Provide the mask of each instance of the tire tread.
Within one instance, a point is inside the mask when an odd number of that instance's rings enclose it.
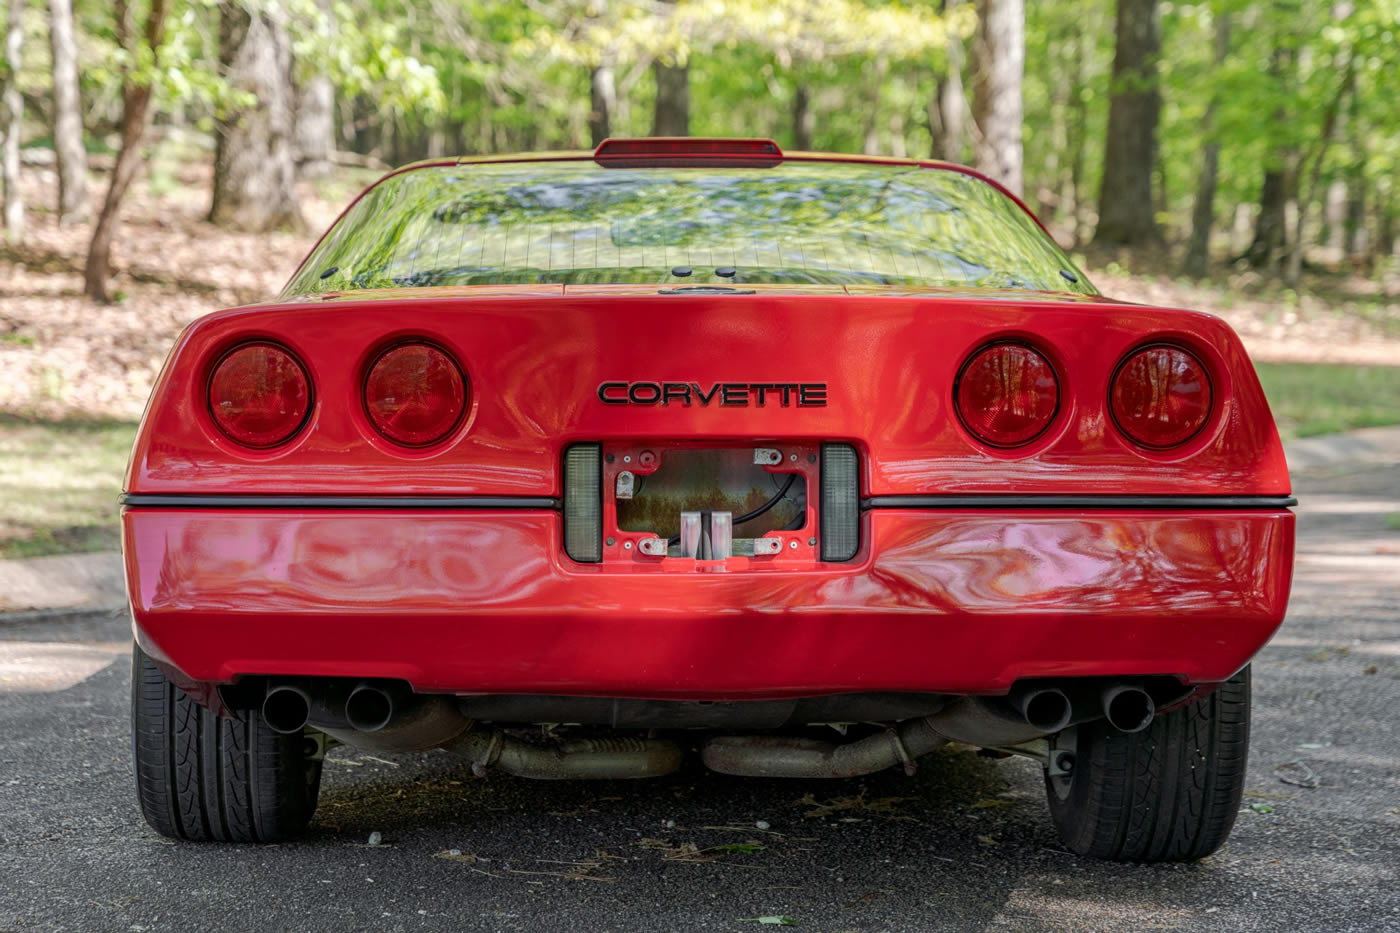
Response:
[[[218,717],[173,685],[139,648],[134,648],[132,674],[132,753],[138,800],[145,820],[160,834],[185,841],[276,842],[304,832],[316,807],[321,764],[305,759],[302,736],[273,733],[254,713],[236,712],[230,717]]]
[[[1047,776],[1047,791],[1052,818],[1066,846],[1078,854],[1119,861],[1147,862],[1195,860],[1210,854],[1222,845],[1233,827],[1243,792],[1249,739],[1250,669],[1246,667],[1208,696],[1158,717],[1142,732],[1125,735],[1100,722],[1078,727],[1077,767],[1067,796],[1061,799]]]

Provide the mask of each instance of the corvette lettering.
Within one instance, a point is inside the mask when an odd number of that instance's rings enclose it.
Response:
[[[764,407],[769,404],[785,407],[825,407],[827,400],[827,383],[787,383],[717,382],[703,386],[697,382],[608,381],[600,384],[597,390],[598,397],[604,404],[619,405],[629,404],[668,406],[672,404],[729,407]]]

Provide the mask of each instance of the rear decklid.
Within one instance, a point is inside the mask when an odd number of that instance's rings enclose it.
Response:
[[[1290,491],[1283,456],[1261,389],[1239,341],[1225,323],[1209,315],[1115,303],[1096,298],[944,288],[751,287],[738,292],[658,294],[658,286],[565,286],[553,284],[404,290],[297,298],[214,314],[191,324],[169,359],[142,425],[127,481],[131,493],[558,496],[562,451],[580,441],[849,442],[861,452],[863,495],[966,493],[1281,495]],[[282,343],[304,362],[313,387],[312,412],[296,438],[271,450],[252,450],[235,445],[211,424],[207,391],[212,366],[227,349],[252,339]],[[1213,385],[1215,412],[1201,435],[1174,450],[1153,452],[1126,441],[1108,415],[1108,383],[1124,355],[1142,344],[1160,341],[1187,347],[1205,363]],[[961,425],[952,400],[959,369],[972,351],[1002,338],[1030,342],[1052,362],[1059,381],[1060,407],[1049,430],[1022,449],[1000,450],[979,442]],[[424,449],[401,448],[380,437],[366,417],[362,393],[367,366],[385,346],[409,338],[434,342],[458,359],[469,385],[466,417],[446,441]]]

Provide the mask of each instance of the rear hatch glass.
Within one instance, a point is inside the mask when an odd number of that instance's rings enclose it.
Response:
[[[580,284],[816,284],[1016,289],[1097,294],[1048,235],[1015,202],[982,180],[956,171],[904,165],[787,161],[773,167],[675,168],[604,168],[589,160],[428,166],[389,176],[363,196],[335,226],[287,286],[284,295],[378,288],[549,283]]]

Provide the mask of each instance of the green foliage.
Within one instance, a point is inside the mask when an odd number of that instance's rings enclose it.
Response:
[[[111,549],[117,546],[116,501],[136,425],[113,421],[72,420],[56,421],[31,420],[0,412],[0,515],[0,559],[79,551]]]
[[[1356,428],[1400,423],[1400,367],[1331,365],[1327,364],[1259,364],[1256,368],[1280,431],[1286,437],[1299,437],[1332,433]]]
[[[652,126],[653,61],[689,66],[691,132],[700,135],[763,135],[792,148],[799,138],[793,108],[800,95],[809,102],[813,148],[926,157],[932,143],[928,108],[949,68],[951,45],[960,45],[964,86],[970,99],[976,82],[966,53],[977,24],[973,0],[530,0],[174,0],[158,69],[137,43],[130,54],[119,47],[113,5],[105,0],[77,0],[82,82],[88,125],[101,135],[114,127],[120,111],[120,83],[126,71],[156,82],[156,122],[210,129],[214,112],[236,100],[219,73],[218,42],[220,3],[238,3],[283,17],[292,36],[299,78],[327,75],[337,88],[338,145],[396,163],[447,152],[466,154],[589,147],[590,70],[610,68],[619,97],[609,125],[613,135],[645,135]],[[1318,185],[1301,193],[1315,204],[1333,182],[1345,181],[1363,197],[1373,246],[1384,216],[1400,214],[1400,98],[1390,86],[1400,70],[1400,0],[1159,0],[1163,52],[1159,65],[1162,105],[1154,205],[1171,241],[1186,237],[1202,152],[1210,141],[1222,144],[1215,216],[1226,227],[1238,206],[1254,210],[1265,168],[1284,168],[1308,187],[1316,165]],[[1091,233],[1103,159],[1114,45],[1114,0],[1043,0],[1026,4],[1024,114],[1026,198],[1060,230],[1081,238]],[[19,82],[29,100],[43,100],[47,87],[47,23],[42,3],[29,3]],[[1233,24],[1229,55],[1217,65],[1213,37],[1222,16]],[[1339,111],[1335,134],[1325,148],[1320,137],[1329,112]],[[1336,229],[1324,226],[1321,210],[1309,214],[1324,237]],[[139,23],[149,0],[133,0],[133,20]]]

